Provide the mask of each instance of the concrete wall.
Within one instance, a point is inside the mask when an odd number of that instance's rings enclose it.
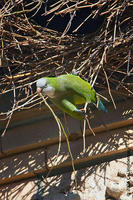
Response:
[[[14,128],[8,130],[2,141],[4,156],[1,152],[0,156],[3,156],[0,161],[1,166],[0,171],[1,184],[0,191],[0,199],[4,200],[5,199],[34,199],[36,194],[37,193],[42,195],[46,199],[61,199],[65,198],[65,194],[68,193],[71,199],[71,195],[75,195],[75,198],[84,199],[86,198],[85,193],[90,196],[92,187],[90,183],[92,179],[92,185],[96,183],[99,178],[104,189],[96,190],[99,194],[100,190],[105,198],[105,190],[107,193],[107,186],[110,182],[106,181],[111,178],[111,176],[117,177],[119,172],[123,165],[125,165],[128,169],[127,158],[119,159],[109,162],[105,162],[77,171],[78,187],[76,194],[75,193],[74,175],[72,171],[65,174],[54,176],[49,178],[45,178],[40,183],[33,172],[38,172],[49,167],[62,165],[64,163],[69,163],[71,160],[66,142],[63,142],[57,160],[56,157],[58,150],[58,144],[45,145],[31,151],[32,145],[41,143],[49,140],[52,141],[59,136],[57,124],[53,118],[48,118],[49,113],[35,109],[22,114],[16,114],[16,119],[13,120]],[[108,107],[109,112],[105,114],[99,111],[94,111],[94,118],[90,120],[92,127],[102,126],[104,131],[100,131],[96,133],[96,137],[90,134],[86,138],[86,148],[84,153],[83,150],[83,141],[82,136],[75,140],[75,135],[80,133],[80,124],[78,120],[67,117],[67,124],[65,124],[63,117],[62,120],[65,127],[69,127],[69,132],[74,136],[74,140],[70,142],[71,149],[74,160],[78,160],[79,161],[85,158],[92,156],[103,154],[111,152],[116,152],[120,150],[125,149],[128,147],[133,147],[133,124],[132,117],[133,119],[132,99],[127,102],[122,102],[117,105],[117,110],[113,110],[113,106]],[[27,151],[7,157],[6,154],[8,151],[15,152],[19,151],[19,148],[22,149],[26,146]],[[19,177],[19,183],[12,183],[12,177]],[[114,123],[116,123],[115,129],[107,126]],[[7,181],[8,185],[2,186],[3,180]],[[130,156],[130,164],[133,163],[132,156]],[[103,120],[107,127],[103,127],[102,122]],[[42,192],[39,191],[38,187],[42,187]],[[120,128],[117,122],[122,122]],[[26,177],[32,177],[26,181]],[[30,151],[28,151],[29,145],[30,147]],[[17,123],[21,121],[21,124]],[[98,197],[94,198],[98,200]],[[124,162],[125,164],[120,164]],[[114,175],[110,174],[114,173]],[[126,178],[125,183],[126,185]]]

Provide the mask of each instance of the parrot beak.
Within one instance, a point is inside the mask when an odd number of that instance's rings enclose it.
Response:
[[[42,92],[42,88],[38,87],[37,89],[37,93],[40,94]]]

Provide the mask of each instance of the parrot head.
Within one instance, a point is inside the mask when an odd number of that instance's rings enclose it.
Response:
[[[42,93],[43,95],[47,95],[48,97],[53,98],[55,93],[55,88],[49,84],[47,79],[46,78],[42,78],[38,80],[37,80],[36,84],[37,88],[37,92],[38,94]]]

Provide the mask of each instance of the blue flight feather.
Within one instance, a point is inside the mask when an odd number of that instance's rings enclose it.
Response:
[[[102,110],[107,113],[108,111],[105,107],[100,99],[99,100],[98,105],[98,109]]]

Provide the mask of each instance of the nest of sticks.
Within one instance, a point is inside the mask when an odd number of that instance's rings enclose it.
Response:
[[[112,91],[119,93],[127,97],[133,97],[133,16],[132,12],[133,6],[133,1],[121,0],[104,0],[94,1],[88,0],[70,1],[72,0],[64,1],[49,1],[33,0],[29,1],[19,0],[6,0],[0,3],[0,57],[0,95],[8,93],[13,93],[14,99],[11,109],[6,112],[1,113],[1,117],[4,115],[10,117],[15,110],[22,109],[26,106],[35,106],[39,100],[35,91],[35,81],[39,78],[45,76],[57,76],[66,73],[71,73],[75,68],[81,77],[87,80],[98,90],[103,89],[108,90],[108,91],[113,102]],[[37,25],[29,20],[28,15],[31,12],[33,17],[38,13],[41,7],[45,7],[43,15],[47,16],[51,15],[51,21],[56,15],[64,16],[70,14],[68,24],[62,33]],[[104,17],[104,21],[100,27],[95,33],[86,35],[76,35],[76,31],[81,28],[88,19],[97,19],[100,15]],[[77,13],[84,8],[88,8],[92,9],[91,15],[90,12],[86,19],[80,23],[78,27],[74,30],[74,34],[68,34],[70,28]]]

